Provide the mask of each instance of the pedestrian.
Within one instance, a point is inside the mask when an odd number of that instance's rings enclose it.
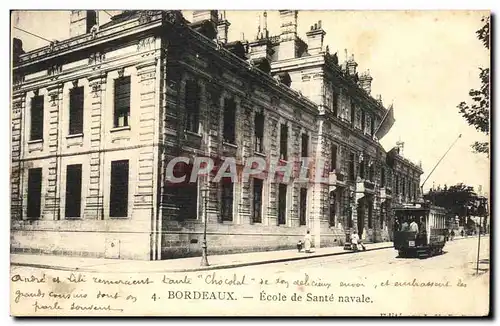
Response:
[[[310,253],[311,252],[312,240],[309,229],[307,232],[304,239],[304,248],[306,253]]]
[[[453,229],[451,232],[451,241],[453,241],[455,234]]]
[[[351,243],[353,247],[354,250],[357,251],[359,250],[359,245],[363,250],[367,250],[366,249],[362,243],[361,238],[360,240],[358,233],[357,235],[357,231],[353,231],[353,233],[351,237]]]
[[[419,228],[417,223],[416,223],[415,219],[412,219],[412,221],[410,225],[410,230],[411,232],[415,232],[417,233],[419,232]]]
[[[462,229],[460,233],[463,238],[464,236],[464,230]]]
[[[402,231],[408,231],[409,226],[408,225],[407,221],[405,221],[402,223],[401,230]]]

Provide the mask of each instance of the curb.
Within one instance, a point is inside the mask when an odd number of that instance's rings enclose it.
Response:
[[[280,258],[269,260],[256,261],[217,265],[203,267],[180,269],[169,269],[161,271],[154,271],[151,273],[173,273],[192,272],[212,270],[227,269],[233,268],[268,264],[307,259],[317,258],[357,253],[349,250],[344,250],[344,251],[314,255],[308,255],[293,257]],[[40,264],[22,263],[11,263],[10,266],[17,266],[39,268],[75,272],[90,272],[99,273],[98,270],[90,268],[69,268],[65,267]],[[374,248],[367,248],[364,252],[394,248],[393,244]],[[130,272],[131,273],[141,273],[140,271]]]

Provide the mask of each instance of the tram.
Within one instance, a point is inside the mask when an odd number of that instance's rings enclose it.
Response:
[[[415,203],[393,208],[394,218],[394,247],[398,252],[400,257],[416,256],[420,258],[424,258],[438,254],[441,254],[446,241],[446,220],[447,212],[443,207],[434,206],[429,203]]]

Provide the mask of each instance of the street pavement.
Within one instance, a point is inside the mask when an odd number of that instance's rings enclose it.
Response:
[[[299,252],[296,249],[292,250],[281,250],[261,252],[254,252],[220,255],[209,255],[208,259],[210,264],[209,266],[200,266],[201,261],[200,257],[193,257],[152,261],[146,261],[119,259],[111,259],[80,257],[71,257],[46,255],[26,254],[11,254],[11,265],[69,271],[95,272],[112,273],[118,272],[123,273],[150,272],[184,272],[219,269],[225,269],[242,266],[259,265],[274,262],[278,262],[309,259],[316,257],[322,257],[336,255],[353,254],[352,251],[344,250],[342,246],[334,246],[336,247],[314,248],[311,253]],[[393,247],[393,242],[383,242],[366,245],[367,251],[380,250]]]
[[[470,237],[447,242],[443,254],[425,259],[411,258],[399,258],[397,251],[393,248],[364,252],[359,252],[354,254],[315,258],[302,260],[236,268],[235,270],[256,271],[263,273],[273,273],[277,274],[286,272],[306,270],[311,271],[315,269],[328,269],[348,273],[356,272],[365,273],[374,276],[375,274],[400,275],[406,272],[413,274],[417,271],[421,270],[429,273],[444,274],[451,271],[462,270],[467,275],[473,275],[476,271],[478,237]],[[480,274],[488,271],[490,264],[490,237],[481,237],[480,257]]]

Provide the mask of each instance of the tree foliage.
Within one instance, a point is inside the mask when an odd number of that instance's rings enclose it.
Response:
[[[490,68],[485,68],[479,67],[480,72],[479,75],[481,83],[481,87],[478,89],[472,89],[468,92],[471,99],[470,103],[462,102],[458,105],[459,113],[465,118],[469,125],[474,126],[479,131],[489,136],[490,106]],[[481,21],[484,22],[483,27],[476,32],[477,37],[488,50],[490,46],[490,17],[483,17]],[[489,142],[475,142],[472,146],[475,152],[481,153],[485,153],[489,156]]]
[[[424,194],[424,199],[429,201],[433,204],[445,208],[454,216],[458,216],[462,222],[465,221],[465,216],[483,216],[487,215],[487,203],[478,201],[478,195],[474,192],[474,188],[472,186],[468,186],[460,182],[459,184],[448,187],[445,184],[444,188],[439,187],[436,189],[430,189],[428,193]],[[486,218],[484,218],[484,222],[486,225]]]
[[[451,212],[454,216],[457,215],[460,217],[467,215],[467,207],[476,197],[473,187],[466,185],[460,182],[459,184],[448,187],[445,185],[443,189],[440,188],[436,189],[430,189],[428,193],[424,195],[424,199],[431,201],[435,205],[445,208]]]

